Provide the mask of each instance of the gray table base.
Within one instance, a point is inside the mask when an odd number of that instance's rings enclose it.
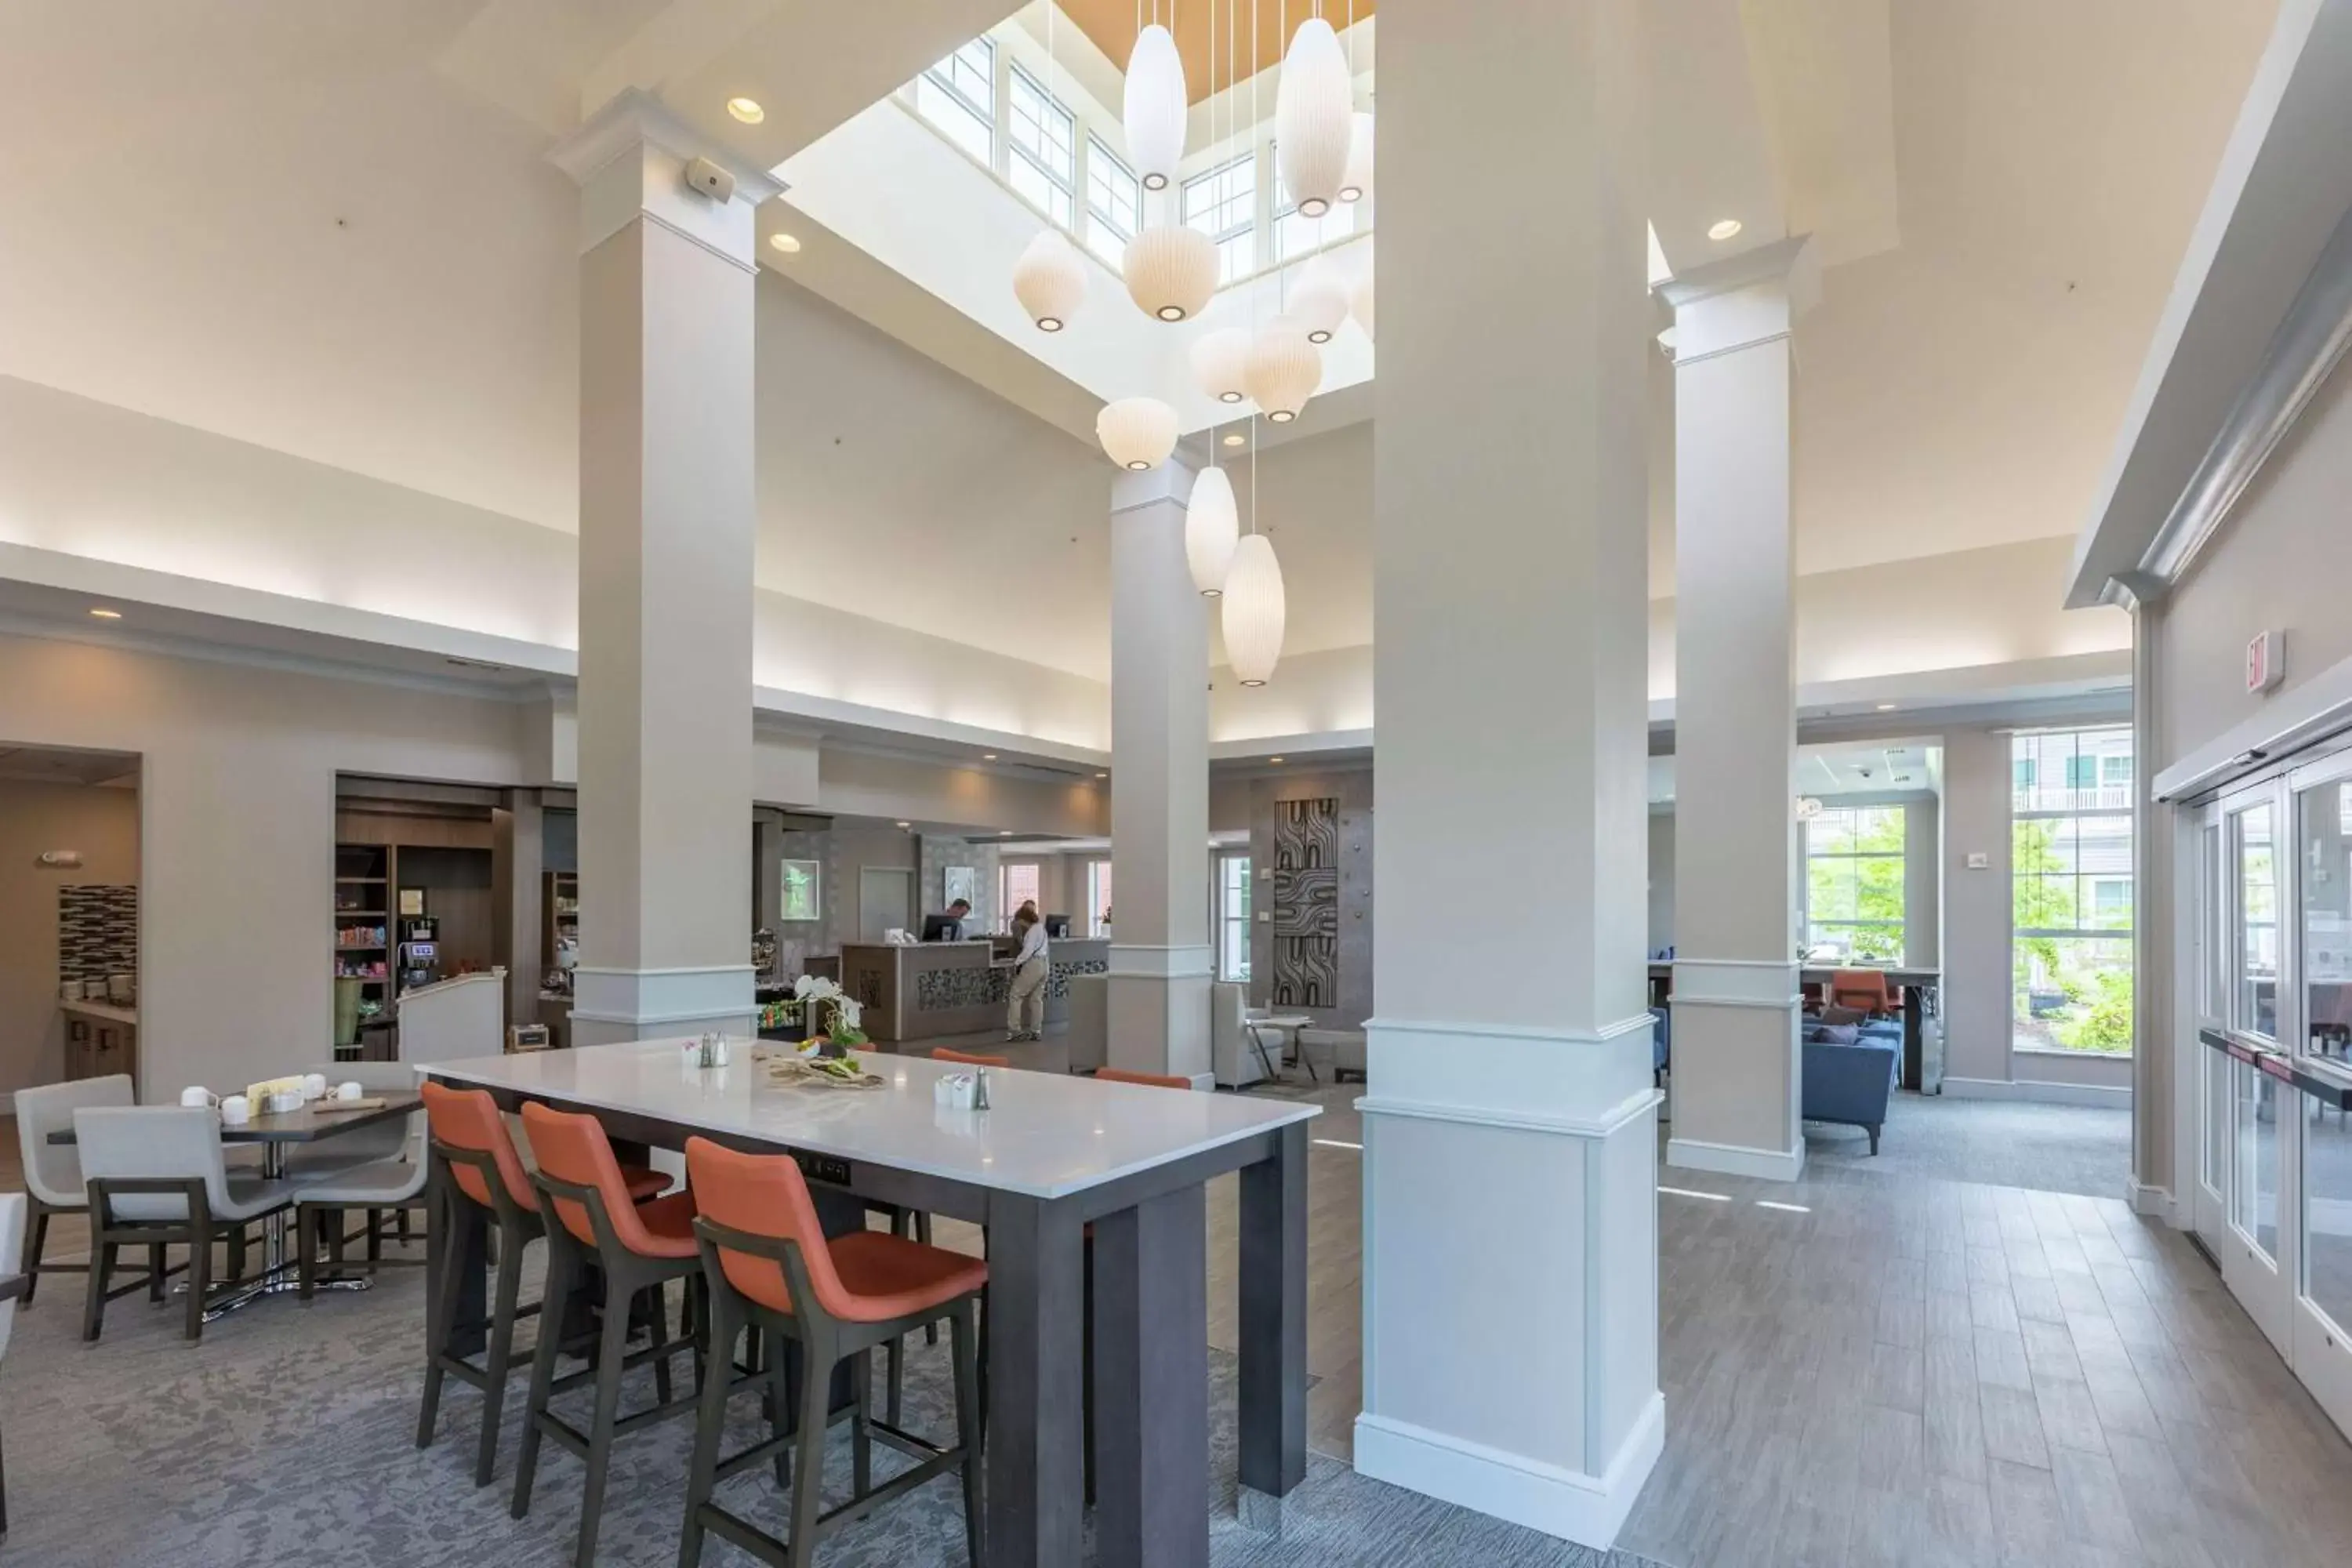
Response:
[[[299,1292],[299,1256],[289,1250],[287,1239],[295,1214],[290,1206],[275,1211],[261,1219],[262,1261],[258,1271],[227,1289],[202,1311],[202,1321],[208,1324],[268,1296]],[[263,1144],[263,1175],[266,1180],[283,1180],[286,1174],[288,1144],[274,1142]],[[370,1279],[338,1276],[314,1280],[313,1290],[365,1291],[373,1286]],[[296,1237],[296,1247],[316,1245],[310,1237]]]

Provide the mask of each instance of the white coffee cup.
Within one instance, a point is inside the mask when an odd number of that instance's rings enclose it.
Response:
[[[220,1098],[201,1086],[191,1086],[184,1089],[179,1101],[183,1107],[193,1108],[215,1106],[220,1104]]]
[[[362,1084],[356,1080],[348,1080],[338,1085],[334,1092],[334,1099],[345,1101],[360,1100],[364,1092]]]
[[[302,1094],[305,1100],[315,1100],[324,1098],[328,1090],[327,1079],[323,1074],[312,1073],[305,1076],[302,1081]]]
[[[250,1120],[250,1108],[248,1100],[244,1095],[233,1095],[222,1099],[218,1104],[222,1121],[226,1125],[243,1125]]]

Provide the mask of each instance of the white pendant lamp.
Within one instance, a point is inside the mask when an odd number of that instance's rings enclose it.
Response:
[[[1228,328],[1203,334],[1193,342],[1189,352],[1192,369],[1202,393],[1222,404],[1235,405],[1246,400],[1245,368],[1251,342],[1250,333],[1243,328]]]
[[[1264,687],[1279,660],[1285,629],[1286,602],[1281,572],[1269,539],[1260,532],[1239,539],[1225,575],[1221,605],[1221,624],[1228,661],[1243,687]]]
[[[1363,330],[1368,340],[1374,339],[1374,293],[1373,274],[1368,269],[1357,280],[1350,296],[1349,309]]]
[[[1345,55],[1328,22],[1312,16],[1297,28],[1284,58],[1276,93],[1276,152],[1279,175],[1301,215],[1310,218],[1323,216],[1339,197],[1349,161],[1353,127],[1353,94]]]
[[[1127,469],[1141,471],[1155,468],[1171,454],[1179,433],[1175,411],[1160,400],[1148,397],[1129,397],[1108,402],[1097,416],[1097,437],[1108,456]]]
[[[1144,186],[1151,191],[1167,188],[1176,174],[1184,153],[1188,100],[1181,58],[1168,28],[1155,23],[1141,29],[1130,56],[1124,82],[1123,118],[1129,153]]]
[[[1355,202],[1370,194],[1373,181],[1373,115],[1367,111],[1358,111],[1354,114],[1349,153],[1339,194],[1341,202]]]
[[[1181,225],[1146,227],[1129,242],[1123,256],[1122,272],[1131,297],[1145,312],[1162,321],[1179,321],[1196,315],[1207,306],[1217,284],[1218,258],[1215,244],[1202,231]]]
[[[1075,247],[1061,231],[1048,227],[1034,237],[1017,260],[1013,274],[1013,289],[1023,308],[1040,330],[1050,332],[1061,331],[1083,303],[1086,289],[1085,268]]]
[[[1285,424],[1295,419],[1319,384],[1322,366],[1319,354],[1302,325],[1295,319],[1286,315],[1274,318],[1257,331],[1245,368],[1246,389],[1268,421]]]
[[[1222,595],[1227,571],[1240,536],[1236,500],[1225,470],[1213,467],[1202,470],[1196,479],[1188,502],[1184,540],[1188,564],[1194,585],[1205,597]]]
[[[1348,315],[1349,305],[1349,282],[1328,255],[1318,255],[1307,264],[1296,287],[1290,291],[1287,310],[1305,329],[1309,342],[1318,344],[1329,342]]]

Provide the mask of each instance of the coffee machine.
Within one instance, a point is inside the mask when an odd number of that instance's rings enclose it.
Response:
[[[398,990],[403,993],[437,983],[441,966],[436,921],[429,917],[403,920],[397,952],[399,983]]]

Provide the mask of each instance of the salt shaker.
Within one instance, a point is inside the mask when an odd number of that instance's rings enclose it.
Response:
[[[989,1087],[990,1079],[990,1068],[981,1068],[975,1071],[971,1108],[975,1110],[985,1110],[991,1108]]]

